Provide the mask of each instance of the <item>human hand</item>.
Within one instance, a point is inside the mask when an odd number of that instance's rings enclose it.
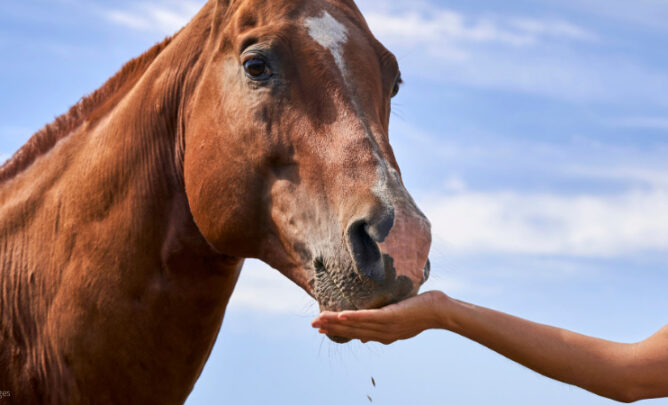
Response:
[[[319,329],[319,333],[347,338],[358,339],[365,343],[369,341],[376,341],[387,345],[399,340],[409,339],[419,334],[425,330],[441,326],[441,320],[439,316],[439,310],[449,299],[444,293],[437,291],[431,291],[383,308],[375,310],[347,311],[339,313],[329,312],[324,312],[312,322],[312,326]]]

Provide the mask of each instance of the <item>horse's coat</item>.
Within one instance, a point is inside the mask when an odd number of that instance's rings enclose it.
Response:
[[[260,258],[287,276],[315,298],[323,309],[374,308],[415,294],[426,276],[430,236],[429,223],[404,188],[388,138],[390,99],[400,77],[396,60],[373,36],[351,0],[210,0],[183,30],[128,64],[102,87],[38,133],[0,169],[0,389],[12,391],[12,399],[21,403],[114,403],[167,404],[183,402],[194,385],[211,350],[245,258]]]

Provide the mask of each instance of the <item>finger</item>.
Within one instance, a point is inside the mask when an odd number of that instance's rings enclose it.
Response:
[[[326,322],[338,320],[338,314],[340,313],[332,312],[323,312],[316,318],[312,321],[312,326],[314,327],[318,327],[321,325]]]
[[[338,325],[332,325],[334,326],[321,329],[321,333],[355,339],[362,339],[378,341],[387,341],[392,335],[386,331],[382,331]]]
[[[314,327],[323,328],[329,328],[335,326],[345,326],[380,331],[386,331],[397,326],[397,322],[389,318],[378,319],[372,318],[368,319],[364,318],[356,319],[343,319],[340,318],[336,319],[332,319],[317,321],[314,323]]]
[[[320,334],[321,333],[326,334],[330,336],[335,336],[353,339],[357,339],[363,344],[370,342],[377,342],[385,345],[389,345],[401,339],[394,336],[383,335],[385,334],[355,333],[347,332],[341,333],[336,333],[329,331],[321,330]]]
[[[345,311],[338,314],[338,319],[345,320],[377,321],[381,321],[388,318],[388,317],[392,316],[392,312],[391,312],[394,307],[394,305],[379,309],[370,310],[350,311]]]
[[[365,322],[357,321],[344,321],[338,320],[336,321],[331,321],[323,322],[317,327],[324,329],[330,329],[336,327],[344,327],[371,330],[379,332],[385,332],[394,326],[388,323]]]
[[[324,316],[321,315],[312,322],[312,326],[316,329],[325,325],[338,324],[375,325],[376,329],[382,327],[391,323],[390,318],[386,316],[381,316],[377,315],[377,311],[358,311],[356,312],[351,311],[340,313],[335,316],[331,314]]]
[[[379,310],[358,310],[356,311],[344,311],[337,314],[337,318],[340,319],[355,319],[373,316],[380,312]]]
[[[375,332],[362,329],[358,328],[354,328],[338,325],[334,325],[330,327],[324,327],[319,330],[320,333],[324,334],[344,337],[356,339],[361,339]]]
[[[339,314],[338,312],[333,312],[325,311],[327,312],[323,312],[315,319],[319,320],[328,319],[337,319]]]

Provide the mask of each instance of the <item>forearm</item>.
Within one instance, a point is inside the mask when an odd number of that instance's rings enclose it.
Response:
[[[638,344],[622,344],[589,337],[564,330],[531,322],[499,312],[453,300],[442,292],[432,291],[381,309],[338,313],[323,313],[313,323],[322,333],[359,339],[363,342],[376,341],[386,344],[413,337],[427,329],[440,328],[449,330],[476,341],[493,350],[548,377],[570,384],[576,385],[602,396],[621,401],[629,402],[641,399],[668,397],[668,326],[652,337]]]
[[[631,364],[637,346],[610,342],[585,336],[564,330],[531,322],[495,311],[446,298],[447,302],[442,307],[440,313],[441,327],[471,339],[541,374],[566,383],[576,385],[602,396],[621,401],[631,401],[637,399],[633,387],[634,376]]]

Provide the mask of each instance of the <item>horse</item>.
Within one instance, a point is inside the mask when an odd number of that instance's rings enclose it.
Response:
[[[213,347],[245,258],[258,258],[282,273],[316,299],[322,310],[372,309],[416,295],[429,274],[430,223],[406,190],[388,138],[391,101],[402,81],[396,58],[373,36],[353,0],[209,0],[184,28],[127,65],[99,89],[34,135],[0,170],[0,387],[21,403],[60,404],[115,403],[162,404],[183,403],[194,386]]]

